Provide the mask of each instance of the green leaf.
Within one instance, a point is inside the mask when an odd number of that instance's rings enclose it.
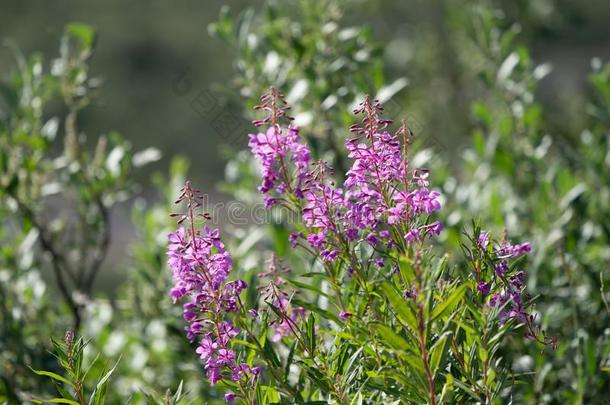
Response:
[[[453,382],[456,386],[466,393],[474,399],[479,402],[481,402],[481,398],[472,390],[468,386],[458,379],[454,379]]]
[[[338,316],[311,303],[297,299],[293,299],[292,302],[294,304],[300,306],[309,310],[316,313],[325,319],[331,320],[338,324],[342,324]]]
[[[91,395],[89,402],[89,405],[99,405],[104,404],[105,397],[107,385],[111,376],[120,362],[121,358],[119,358],[113,367],[107,372],[103,376],[98,382],[95,389]]]
[[[260,384],[256,384],[255,389],[255,403],[257,403],[264,404],[265,402]]]
[[[463,297],[465,293],[468,286],[467,284],[463,284],[455,290],[446,300],[437,307],[433,311],[431,320],[434,321],[440,317],[445,315],[452,310]]]
[[[80,23],[71,23],[66,26],[65,31],[68,35],[81,41],[84,48],[89,49],[92,47],[95,39],[95,29],[91,26],[86,24]]]
[[[285,256],[289,249],[289,245],[288,241],[289,237],[289,233],[285,226],[278,224],[274,223],[272,227],[273,233],[272,231],[275,247],[274,252],[279,256]]]
[[[343,374],[343,368],[345,364],[349,357],[350,351],[350,345],[342,339],[340,337],[332,344],[339,349],[334,353],[332,361],[332,376],[336,376],[338,374]]]
[[[310,350],[310,354],[313,358],[315,355],[316,346],[315,325],[315,316],[313,312],[310,312],[307,324],[307,335],[308,343]]]
[[[53,379],[69,385],[70,387],[74,387],[74,384],[70,381],[64,377],[55,373],[47,371],[39,370],[37,370],[30,368],[37,375],[49,377]]]
[[[295,339],[290,348],[289,354],[288,355],[286,359],[286,364],[284,368],[285,378],[287,379],[290,373],[290,367],[293,363],[293,362],[295,351],[298,341]]]
[[[447,345],[448,339],[452,332],[447,332],[438,338],[430,350],[430,360],[431,370],[434,375],[438,370],[442,360],[448,352],[448,347]]]
[[[417,330],[417,321],[414,313],[407,302],[402,295],[397,292],[393,285],[388,282],[384,280],[381,284],[381,289],[385,296],[388,300],[399,318],[405,323],[414,331]]]
[[[313,367],[306,367],[305,370],[310,379],[317,386],[324,392],[330,391],[330,386],[328,382],[324,377],[322,373],[317,368]]]
[[[175,393],[172,398],[174,402],[175,403],[180,400],[182,396],[183,384],[183,380],[181,380],[177,389]]]
[[[234,339],[233,338],[232,343],[253,349],[257,349],[258,348],[256,345],[246,341],[238,339]]]
[[[319,276],[327,277],[327,274],[324,272],[310,272],[302,274],[301,273],[300,277],[307,278]]]
[[[408,353],[407,353],[403,356],[405,360],[409,365],[410,365],[414,372],[416,371],[415,375],[419,378],[420,377],[423,384],[425,385],[425,378],[424,380],[425,373],[421,359],[419,356],[419,354],[416,356],[412,354]],[[419,347],[417,350],[419,351]]]
[[[269,342],[269,340],[265,340],[264,344],[263,345],[263,355],[270,364],[274,367],[279,367],[282,365],[281,364],[275,352],[271,346]]]
[[[478,101],[473,103],[472,107],[472,112],[477,119],[486,127],[490,127],[492,120],[492,116],[490,111],[488,107],[483,103]]]
[[[294,285],[295,287],[304,289],[316,293],[316,295],[325,296],[323,297],[328,297],[328,295],[318,288],[305,283],[304,283],[294,280],[287,279],[288,283]]]
[[[402,277],[405,282],[409,282],[411,280],[415,277],[415,273],[412,265],[410,261],[407,257],[401,256],[398,261],[399,269],[400,272]]]
[[[377,332],[379,338],[386,342],[391,348],[398,350],[406,350],[410,347],[409,342],[395,332],[391,328],[386,325],[379,323],[374,323],[373,325]]]
[[[87,368],[83,374],[83,379],[85,379],[88,375],[89,373],[100,358],[100,354],[98,353],[93,359],[93,360],[89,362],[89,364]]]
[[[266,401],[263,403],[276,403],[280,401],[280,395],[278,391],[275,387],[267,386],[263,386],[262,389],[265,393]]]
[[[60,383],[54,381],[55,388],[56,388],[62,398],[69,399],[76,399],[72,392],[71,392]]]
[[[80,405],[78,402],[70,399],[62,398],[55,398],[51,399],[39,400],[34,400],[31,402],[43,404],[44,403],[57,403],[75,405]]]
[[[405,375],[404,373],[399,371],[401,369],[391,369],[382,371],[382,376],[387,379],[395,380],[408,389],[410,398],[408,398],[414,402],[411,403],[426,403],[426,392],[422,387],[427,387],[427,382],[424,377],[423,370],[419,373],[409,376]],[[378,388],[387,391],[387,387],[381,386]],[[387,385],[395,385],[393,384],[386,384]]]

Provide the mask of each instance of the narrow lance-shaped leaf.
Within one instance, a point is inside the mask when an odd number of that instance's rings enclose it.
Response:
[[[390,283],[386,281],[382,281],[381,286],[382,291],[385,295],[394,310],[397,314],[400,319],[407,324],[412,331],[417,330],[417,321],[415,315],[402,295],[399,294],[396,290]]]
[[[378,337],[394,349],[399,350],[408,350],[410,346],[409,342],[399,335],[391,328],[383,324],[379,323],[376,323],[372,325],[375,329],[377,333]]]
[[[314,357],[315,355],[316,346],[315,325],[315,317],[313,313],[314,312],[310,312],[308,321],[307,326],[307,335],[309,348],[311,356]]]
[[[49,377],[55,380],[59,381],[68,385],[71,387],[74,387],[74,384],[70,381],[64,377],[55,373],[47,371],[41,370],[37,370],[30,368],[32,371],[38,375],[43,376]]]
[[[462,284],[444,301],[437,307],[434,310],[432,314],[431,320],[434,321],[440,317],[445,315],[451,311],[462,299],[468,287],[468,284]]]

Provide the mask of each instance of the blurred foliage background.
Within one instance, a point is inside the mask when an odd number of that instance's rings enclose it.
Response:
[[[385,1],[381,0],[229,2],[201,1],[100,2],[3,0],[0,6],[0,37],[8,46],[0,48],[2,143],[2,226],[0,372],[0,399],[12,403],[47,391],[26,367],[53,368],[49,336],[62,336],[76,314],[82,335],[94,338],[88,349],[115,360],[122,352],[112,398],[123,401],[176,389],[182,379],[191,395],[214,399],[218,394],[201,384],[200,367],[183,337],[181,318],[166,297],[169,276],[164,268],[164,235],[172,224],[167,215],[182,179],[187,175],[215,201],[258,202],[256,171],[244,148],[250,127],[251,108],[268,85],[276,85],[287,95],[315,153],[339,168],[345,166],[342,144],[353,118],[349,112],[355,100],[368,92],[385,101],[389,118],[406,118],[416,135],[414,164],[430,165],[447,204],[444,239],[458,249],[458,235],[474,215],[486,226],[534,243],[529,283],[538,300],[542,324],[559,337],[559,349],[551,355],[517,339],[504,352],[522,383],[505,396],[526,403],[599,403],[608,384],[610,310],[601,298],[608,295],[610,251],[610,68],[610,4],[606,1]],[[240,268],[249,276],[259,270],[270,249],[291,261],[281,217],[270,224],[233,227],[221,211],[223,226],[233,234],[233,251]],[[52,269],[55,263],[75,279],[66,295],[57,286]],[[46,233],[66,250],[66,259],[56,260],[43,239]],[[58,193],[78,209],[80,223],[64,217]],[[101,251],[103,255],[90,285],[87,281]],[[92,26],[97,33],[96,39],[86,25],[67,25],[74,20]],[[90,235],[80,245],[77,235]],[[91,266],[78,265],[84,257]]]
[[[54,57],[65,24],[76,20],[92,25],[98,32],[95,57],[91,62],[91,74],[104,80],[93,109],[86,110],[80,118],[80,127],[102,132],[118,128],[139,150],[152,145],[164,151],[165,159],[158,167],[167,167],[170,156],[179,153],[190,157],[194,177],[211,185],[222,171],[224,163],[215,146],[223,143],[208,119],[203,118],[188,106],[201,90],[215,90],[220,103],[233,102],[232,106],[239,112],[240,100],[229,92],[236,52],[208,34],[208,24],[216,20],[222,7],[229,4],[234,16],[248,7],[260,12],[263,8],[263,1],[181,1],[173,5],[163,1],[129,2],[30,1],[4,0],[0,7],[0,37],[17,45],[26,54],[39,51],[48,58]],[[427,1],[360,0],[344,2],[342,26],[368,26],[374,42],[385,45],[381,55],[375,55],[389,78],[406,77],[410,83],[409,89],[399,95],[399,104],[404,105],[426,131],[449,145],[466,140],[468,133],[465,129],[469,118],[469,102],[477,96],[477,89],[470,80],[476,72],[465,69],[464,62],[471,57],[456,45],[470,25],[471,19],[465,10],[472,1]],[[610,4],[602,0],[577,2],[554,0],[489,2],[506,14],[505,26],[518,21],[520,28],[519,42],[529,47],[536,63],[551,62],[554,71],[541,82],[538,92],[553,115],[550,122],[563,133],[579,124],[579,110],[587,93],[586,78],[592,57],[610,58]],[[0,70],[7,73],[15,65],[11,48],[3,47],[0,51]],[[192,87],[187,94],[176,92],[175,84],[185,73]]]

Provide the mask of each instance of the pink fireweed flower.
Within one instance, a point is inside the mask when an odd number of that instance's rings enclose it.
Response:
[[[294,333],[294,325],[296,325],[307,317],[307,312],[304,308],[298,307],[294,307],[286,302],[286,305],[277,307],[284,313],[286,319],[282,319],[275,323],[274,333],[271,339],[274,343],[280,341],[282,337],[289,336]]]
[[[494,271],[497,276],[501,276],[503,275],[509,271],[509,267],[508,262],[507,260],[503,260],[494,266]]]
[[[510,266],[510,261],[524,254],[531,252],[531,244],[527,242],[513,245],[505,241],[490,249],[491,243],[490,233],[482,231],[475,245],[480,249],[487,252],[491,251],[493,261],[492,271],[488,273],[479,273],[478,277],[482,277],[486,280],[480,280],[477,287],[483,297],[488,297],[487,304],[493,308],[499,308],[498,319],[503,323],[513,320],[526,326],[526,336],[535,339],[544,344],[555,344],[555,338],[551,337],[540,336],[540,328],[533,323],[535,317],[528,313],[525,303],[525,281],[526,275],[524,271],[515,270],[514,266]]]
[[[218,348],[218,344],[212,341],[209,337],[204,337],[201,341],[199,345],[196,350],[196,351],[200,356],[202,360],[205,360],[215,353],[217,348]]]
[[[319,231],[311,234],[307,236],[307,240],[312,247],[318,249],[322,248],[326,243],[326,235],[325,231],[321,230]]]
[[[425,213],[429,214],[433,212],[441,209],[440,203],[437,199],[441,194],[435,191],[431,191],[425,188],[421,188],[409,194],[408,201],[409,205],[412,207],[415,213]]]
[[[440,233],[443,229],[443,225],[441,222],[437,221],[436,221],[427,226],[427,229],[428,227],[430,238],[431,236],[432,235],[440,235]]]
[[[531,245],[529,242],[525,242],[525,243],[513,245],[512,248],[512,255],[516,257],[519,256],[530,253],[531,251]]]
[[[269,113],[268,117],[254,123],[258,128],[266,124],[268,128],[250,136],[250,148],[260,164],[263,178],[260,190],[268,206],[272,205],[276,198],[283,198],[287,205],[301,215],[306,229],[300,234],[292,234],[289,239],[290,245],[294,247],[301,236],[324,263],[335,262],[340,256],[353,261],[350,255],[342,255],[344,249],[348,249],[351,244],[366,242],[382,254],[384,249],[404,248],[405,242],[393,239],[402,234],[408,245],[439,234],[442,229],[441,222],[429,222],[429,216],[441,208],[440,193],[429,189],[429,172],[425,169],[409,170],[407,155],[406,123],[395,135],[386,130],[390,122],[379,117],[383,109],[379,103],[367,97],[354,112],[364,114],[363,123],[350,128],[359,135],[345,142],[351,164],[341,188],[325,175],[333,172],[322,162],[312,164],[308,146],[300,137],[298,129],[293,126],[283,127],[277,121],[286,115],[284,110],[279,114],[278,105],[286,108],[281,94],[273,90],[264,96],[263,105],[258,108]],[[384,268],[377,256],[371,260],[380,268]],[[281,197],[287,192],[292,194],[297,199]],[[404,137],[401,144],[400,136]]]
[[[303,218],[307,226],[311,228],[321,228],[328,229],[332,231],[336,231],[335,215],[341,210],[343,202],[342,189],[335,189],[329,186],[318,184],[314,184],[309,190],[305,191],[304,196],[306,201],[306,205],[303,209]]]
[[[302,193],[301,187],[309,165],[311,155],[308,147],[301,142],[298,128],[292,126],[285,130],[278,125],[269,127],[265,133],[251,134],[249,144],[250,149],[260,162],[262,175],[262,182],[258,190],[267,195],[275,188],[279,195],[284,193],[288,187],[293,187],[297,196]],[[287,169],[289,162],[293,164],[297,172],[293,184],[286,184],[288,174]],[[275,203],[275,199],[269,198],[266,204],[271,205]]]
[[[333,261],[338,257],[339,253],[337,250],[327,249],[325,249],[321,251],[320,255],[323,261],[326,262],[331,262]]]
[[[239,295],[247,286],[243,280],[227,281],[232,269],[232,260],[220,238],[219,230],[206,226],[200,231],[196,230],[194,225],[195,209],[200,206],[201,195],[187,182],[182,191],[177,203],[186,202],[188,213],[180,216],[182,222],[188,222],[188,227],[180,227],[175,233],[171,233],[168,237],[169,242],[167,250],[169,267],[171,268],[174,285],[170,292],[173,302],[188,298],[183,305],[183,316],[188,325],[186,329],[187,338],[191,341],[200,340],[195,351],[205,363],[206,373],[212,385],[223,379],[235,368],[235,353],[231,349],[231,342],[240,332],[228,318],[229,314],[242,310]]]
[[[489,245],[490,236],[489,232],[486,232],[484,231],[479,234],[478,243],[479,247],[484,250],[487,250],[487,248]]]
[[[407,214],[406,209],[407,205],[403,203],[398,203],[397,205],[388,209],[388,224],[392,225],[400,222],[406,219]]]
[[[260,374],[262,370],[260,367],[250,367],[247,363],[242,363],[234,367],[233,370],[232,381],[237,382],[243,380],[254,383]]]
[[[425,235],[427,235],[430,240],[434,236],[439,236],[443,228],[442,222],[436,221],[434,222],[420,227],[419,229],[419,233]]]
[[[303,236],[302,235],[300,232],[294,232],[289,235],[289,243],[292,248],[296,248],[298,245],[299,238]]]
[[[429,185],[429,171],[426,169],[418,169],[414,171],[413,178],[416,182],[417,186],[423,188],[427,188]]]
[[[351,188],[360,184],[381,184],[393,181],[400,181],[404,175],[403,171],[404,165],[402,161],[401,147],[397,137],[387,132],[373,134],[373,142],[369,144],[365,143],[358,143],[358,139],[351,139],[346,142],[346,147],[349,152],[348,157],[354,160],[352,167],[347,173],[345,188]]]
[[[483,296],[485,296],[489,295],[490,290],[490,286],[489,283],[481,281],[482,282],[479,282],[477,286],[477,290],[480,291]]]
[[[410,245],[417,241],[419,241],[422,239],[418,228],[413,228],[404,237],[408,244]]]
[[[527,322],[528,318],[527,312],[521,303],[521,296],[519,292],[513,292],[509,293],[499,293],[492,296],[489,302],[491,306],[502,308],[499,313],[498,317],[502,323],[506,322],[511,319],[524,323]]]
[[[353,314],[349,312],[342,310],[341,312],[340,310],[339,316],[340,320],[345,321],[351,317],[353,316]]]

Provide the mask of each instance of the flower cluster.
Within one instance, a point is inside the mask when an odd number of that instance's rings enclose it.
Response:
[[[346,199],[349,203],[347,217],[356,228],[368,233],[364,238],[373,244],[381,240],[389,241],[390,235],[386,226],[392,226],[398,229],[409,246],[423,237],[440,233],[442,226],[438,221],[432,224],[418,224],[416,216],[423,214],[428,215],[435,211],[440,210],[439,193],[428,189],[428,171],[420,169],[409,172],[407,152],[410,132],[405,122],[394,135],[385,130],[391,121],[379,118],[383,110],[378,101],[372,101],[367,97],[353,113],[365,115],[362,124],[353,126],[351,130],[360,135],[347,141],[346,146],[353,163],[347,174],[344,186],[347,191]],[[400,143],[399,136],[403,137],[403,144]]]
[[[188,325],[186,333],[189,340],[199,342],[196,352],[205,363],[206,373],[212,385],[225,378],[229,378],[233,381],[252,385],[260,373],[260,369],[237,361],[235,352],[231,348],[231,342],[240,332],[226,315],[244,310],[239,295],[247,286],[243,280],[227,281],[232,268],[231,256],[220,239],[218,229],[212,229],[206,226],[201,232],[195,229],[195,210],[200,207],[200,194],[187,182],[183,188],[177,203],[186,202],[188,213],[175,215],[180,217],[179,223],[187,222],[188,227],[179,227],[177,231],[169,235],[168,256],[168,263],[173,275],[174,286],[171,290],[170,295],[174,302],[184,299],[183,316]]]
[[[298,196],[302,196],[302,185],[310,159],[309,149],[301,141],[298,127],[291,126],[285,131],[278,125],[269,127],[266,133],[250,134],[249,147],[261,162],[262,176],[262,182],[258,190],[267,195],[273,188],[279,195],[290,189]],[[293,185],[292,179],[283,176],[287,162],[292,163],[296,168],[296,181]],[[276,200],[269,197],[267,207],[275,204]]]
[[[290,125],[287,129],[283,129],[278,122],[279,117],[286,117],[286,106],[282,95],[273,88],[269,94],[265,94],[261,99],[262,104],[255,108],[270,112],[270,118],[254,122],[257,127],[266,124],[270,124],[268,131],[249,135],[249,146],[252,152],[259,160],[261,164],[262,180],[259,191],[264,194],[266,206],[270,207],[278,201],[270,195],[274,189],[279,196],[287,191],[299,197],[303,196],[302,184],[306,176],[311,156],[309,149],[301,140],[298,127]],[[289,173],[288,169],[289,164],[295,167],[295,173]]]
[[[305,229],[290,236],[291,246],[298,246],[300,238],[318,254],[323,263],[333,262],[342,256],[349,274],[360,265],[350,257],[351,244],[363,242],[373,247],[376,254],[369,261],[380,268],[384,267],[388,251],[404,252],[428,238],[439,235],[443,228],[441,222],[429,220],[432,213],[441,210],[440,193],[429,188],[429,172],[425,169],[409,167],[408,150],[411,133],[405,122],[393,135],[388,130],[391,121],[380,118],[384,110],[378,102],[367,97],[353,112],[364,115],[362,122],[351,127],[354,137],[347,140],[345,146],[352,163],[340,188],[325,176],[328,171],[324,163],[311,165],[309,161],[311,154],[306,144],[300,140],[293,127],[283,131],[278,123],[279,116],[285,116],[285,111],[268,105],[278,106],[283,102],[280,94],[273,90],[262,98],[271,116],[255,123],[259,126],[268,123],[272,124],[266,134],[250,135],[250,145],[254,154],[260,161],[264,177],[261,189],[267,199],[275,200],[271,193],[274,186],[278,197],[288,192],[296,203],[292,208],[302,215]],[[527,313],[524,300],[525,272],[510,271],[509,261],[530,252],[530,243],[512,245],[505,242],[489,251],[494,257],[492,278],[478,277],[478,290],[491,307],[501,308],[499,317],[502,322],[513,319],[533,326],[533,316]],[[481,233],[479,239],[480,249],[485,250],[491,247],[489,234]],[[345,308],[340,308],[343,319],[347,319]],[[275,118],[272,114],[281,110]]]
[[[525,287],[525,274],[522,270],[511,274],[509,264],[509,260],[531,252],[531,246],[529,242],[514,245],[505,242],[493,253],[498,260],[494,267],[494,275],[502,281],[498,286],[502,286],[502,288],[490,295],[489,306],[502,308],[499,315],[500,320],[505,321],[509,319],[514,319],[520,322],[526,322],[527,318],[526,309],[523,304],[523,295]],[[490,294],[490,287],[489,283],[479,284],[479,289],[482,293]],[[479,238],[482,244],[489,240],[489,236],[487,232],[483,232]]]
[[[268,270],[258,274],[259,278],[270,278],[266,283],[257,287],[260,293],[261,299],[274,308],[275,312],[279,315],[279,319],[271,323],[274,327],[274,333],[270,340],[276,342],[280,341],[283,337],[294,335],[299,323],[307,318],[308,312],[305,308],[292,305],[291,299],[298,292],[294,291],[290,294],[285,290],[286,281],[282,274],[290,272],[290,269],[283,265],[274,254],[268,262]]]
[[[529,242],[518,244],[510,244],[504,235],[503,241],[497,244],[493,243],[489,232],[480,231],[476,245],[491,261],[491,270],[486,274],[477,274],[479,280],[476,288],[490,307],[499,309],[498,319],[503,323],[513,320],[526,326],[526,336],[540,341],[541,343],[555,345],[555,338],[551,337],[547,338],[535,322],[535,316],[528,309],[525,294],[525,285],[526,273],[510,265],[510,261],[530,253],[532,248]]]
[[[255,122],[257,126],[266,123],[271,124],[267,133],[250,134],[250,147],[262,166],[263,180],[260,189],[269,205],[274,203],[287,192],[298,202],[297,210],[302,216],[307,232],[292,237],[291,244],[296,245],[299,236],[304,237],[310,247],[318,251],[323,262],[331,262],[337,259],[345,246],[353,242],[364,241],[377,249],[397,247],[403,250],[426,237],[438,235],[443,228],[440,222],[428,223],[428,216],[441,208],[439,193],[428,188],[428,171],[419,169],[410,171],[406,154],[408,129],[405,123],[394,135],[386,130],[391,121],[379,118],[383,110],[379,103],[368,98],[353,112],[364,115],[363,122],[350,128],[357,136],[346,141],[348,157],[353,160],[342,188],[327,180],[325,163],[311,165],[309,148],[300,138],[295,127],[289,126],[287,130],[282,129],[273,113],[282,110],[276,106],[282,102],[281,95],[273,90],[262,98],[264,104],[261,108],[271,113],[271,117]],[[383,260],[377,258],[376,263],[383,266]]]

